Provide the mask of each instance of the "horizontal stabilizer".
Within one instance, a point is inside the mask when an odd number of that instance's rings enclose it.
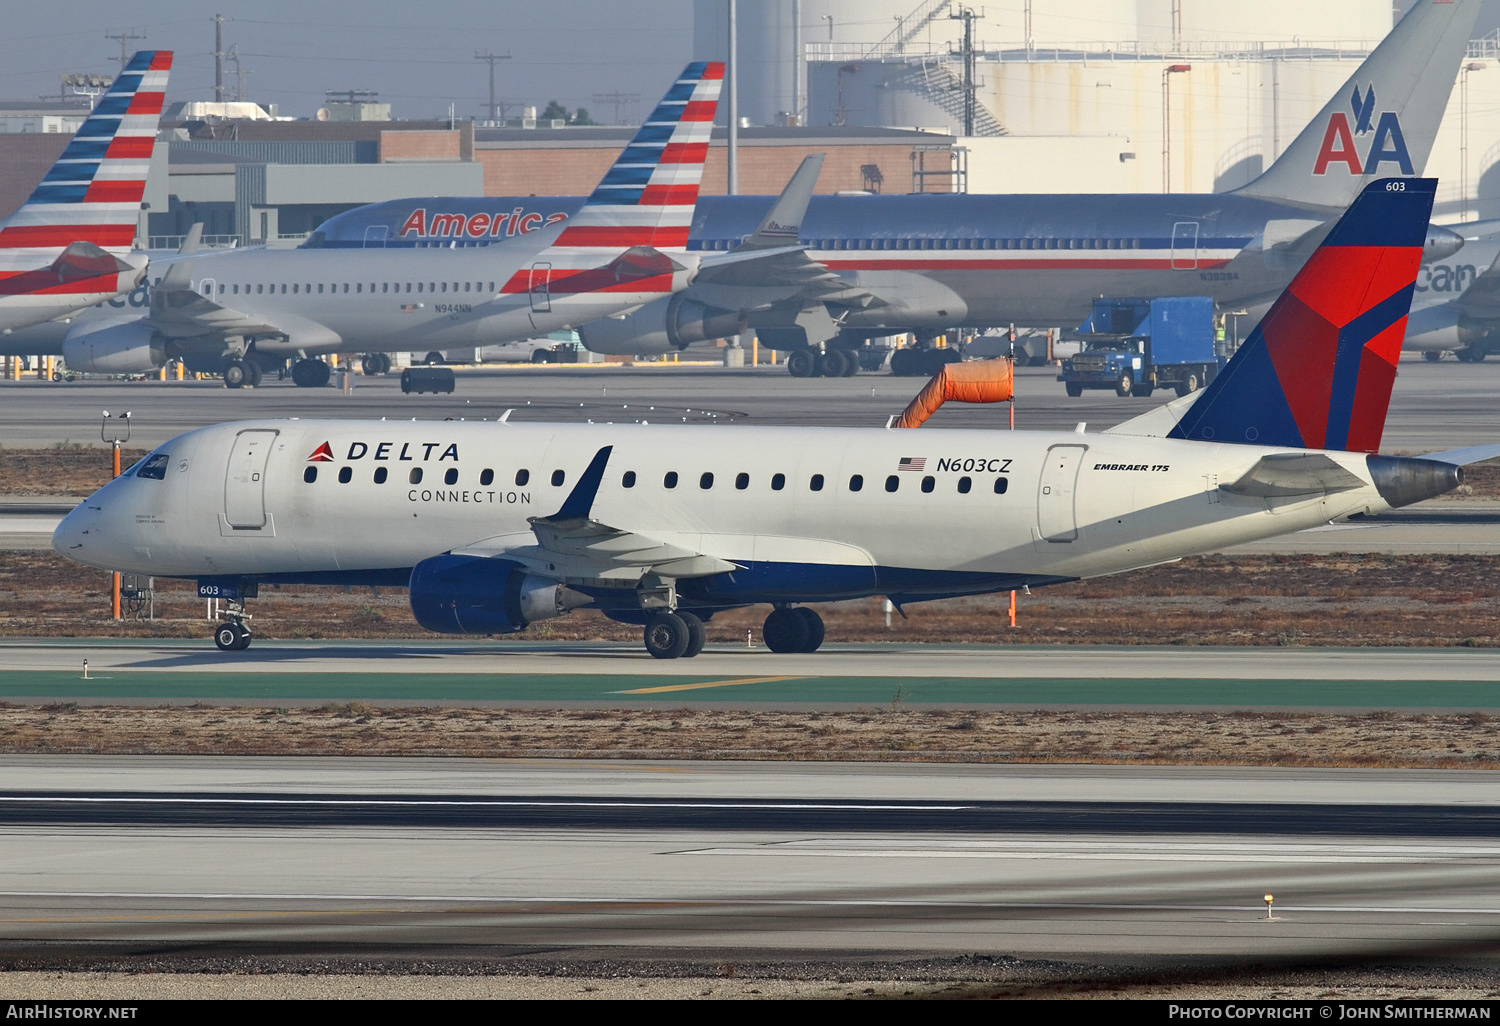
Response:
[[[1464,466],[1500,457],[1500,444],[1492,443],[1435,453],[1424,454],[1421,458],[1460,466]]]
[[[1112,427],[1106,429],[1101,433],[1109,433],[1148,437],[1167,437],[1178,424],[1190,408],[1204,393],[1200,390],[1166,403]]]
[[[1367,482],[1346,469],[1328,456],[1320,453],[1280,453],[1264,456],[1245,474],[1233,483],[1220,486],[1223,491],[1252,497],[1281,497],[1345,491],[1366,486]]]

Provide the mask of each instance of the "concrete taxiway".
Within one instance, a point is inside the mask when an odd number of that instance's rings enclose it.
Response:
[[[1500,792],[1484,773],[1076,767],[481,762],[458,760],[6,758],[0,762],[0,942],[206,945],[234,944],[415,945],[587,945],[888,952],[937,951],[1113,957],[1403,957],[1462,950],[1472,956],[1494,952],[1500,931]],[[1274,894],[1274,918],[1267,919],[1264,894]]]
[[[831,645],[812,655],[776,655],[763,649],[713,645],[693,660],[658,661],[629,644],[508,642],[257,642],[248,652],[222,653],[203,641],[163,642],[92,639],[73,641],[12,640],[0,643],[0,697],[13,700],[296,702],[350,701],[601,705],[741,703],[790,708],[828,708],[891,703],[961,707],[1246,708],[1354,709],[1381,708],[1486,710],[1500,707],[1500,653],[1484,649],[1371,649],[937,645],[903,644]]]
[[[124,382],[93,380],[59,384],[30,381],[0,383],[0,433],[9,447],[47,446],[66,441],[87,444],[99,438],[100,411],[132,411],[132,446],[155,446],[181,432],[210,423],[267,417],[493,419],[512,408],[512,421],[790,424],[810,426],[881,427],[907,404],[924,382],[879,372],[838,379],[794,379],[780,367],[734,369],[666,365],[479,368],[460,370],[454,395],[402,395],[397,377],[355,378],[356,386],[347,394],[331,388],[306,389],[270,379],[259,389],[228,390],[215,382]],[[1471,365],[1449,361],[1433,364],[1418,359],[1401,361],[1383,441],[1384,451],[1418,453],[1492,442],[1500,438],[1500,361]],[[1174,397],[1165,390],[1149,399],[1117,398],[1112,392],[1091,391],[1076,399],[1066,397],[1052,367],[1018,369],[1016,379],[1016,427],[1026,429],[1071,430],[1082,421],[1090,432],[1102,430]],[[922,430],[954,427],[1009,428],[1011,405],[948,404]]]

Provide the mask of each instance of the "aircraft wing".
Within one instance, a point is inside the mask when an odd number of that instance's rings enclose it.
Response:
[[[633,532],[612,527],[589,516],[612,449],[610,445],[600,449],[559,511],[551,516],[529,518],[533,535],[499,536],[456,550],[453,554],[513,559],[528,565],[536,572],[568,583],[599,582],[616,586],[637,581],[647,573],[671,579],[707,576],[738,569],[736,564]]]
[[[1475,278],[1457,301],[1464,311],[1473,316],[1488,320],[1500,318],[1500,253],[1496,259]]]
[[[265,319],[247,314],[222,305],[188,287],[183,279],[191,276],[190,262],[173,263],[158,286],[152,290],[150,319],[154,327],[166,337],[190,337],[215,334],[287,333],[280,326],[268,323]]]

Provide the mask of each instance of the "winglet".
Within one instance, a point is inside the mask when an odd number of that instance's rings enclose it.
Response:
[[[605,446],[597,452],[558,512],[544,520],[554,523],[561,521],[587,519],[590,514],[608,462],[612,451],[612,446]]]
[[[189,255],[197,252],[202,248],[203,222],[194,222],[183,239],[178,250],[178,255]]]
[[[825,153],[815,153],[807,156],[784,188],[755,232],[744,240],[737,249],[761,249],[794,244],[798,241],[801,226],[825,159]]]

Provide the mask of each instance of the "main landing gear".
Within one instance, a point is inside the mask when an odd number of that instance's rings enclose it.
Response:
[[[230,360],[225,364],[222,375],[226,387],[234,389],[245,387],[259,387],[263,374],[261,366],[253,359],[236,358]]]
[[[644,630],[644,642],[647,650],[653,657],[661,659],[690,658],[700,654],[707,638],[703,619],[690,612],[679,610],[658,612],[646,624]]]
[[[322,387],[327,385],[331,377],[331,369],[327,363],[319,359],[303,358],[295,361],[292,368],[292,377],[295,384],[300,387]]]
[[[812,609],[805,607],[778,607],[769,614],[763,626],[763,638],[770,651],[778,653],[814,653],[821,645],[825,636],[825,626],[820,616]]]
[[[246,649],[250,646],[252,638],[251,632],[241,621],[232,620],[221,624],[217,627],[214,635],[216,646],[223,651],[238,651]]]
[[[374,376],[388,373],[392,368],[392,360],[388,353],[376,353],[363,356],[361,363],[361,367],[365,376]]]
[[[858,354],[851,349],[829,348],[821,352],[811,348],[793,350],[787,357],[786,364],[791,375],[798,378],[815,377],[846,377],[856,375],[860,368]]]

